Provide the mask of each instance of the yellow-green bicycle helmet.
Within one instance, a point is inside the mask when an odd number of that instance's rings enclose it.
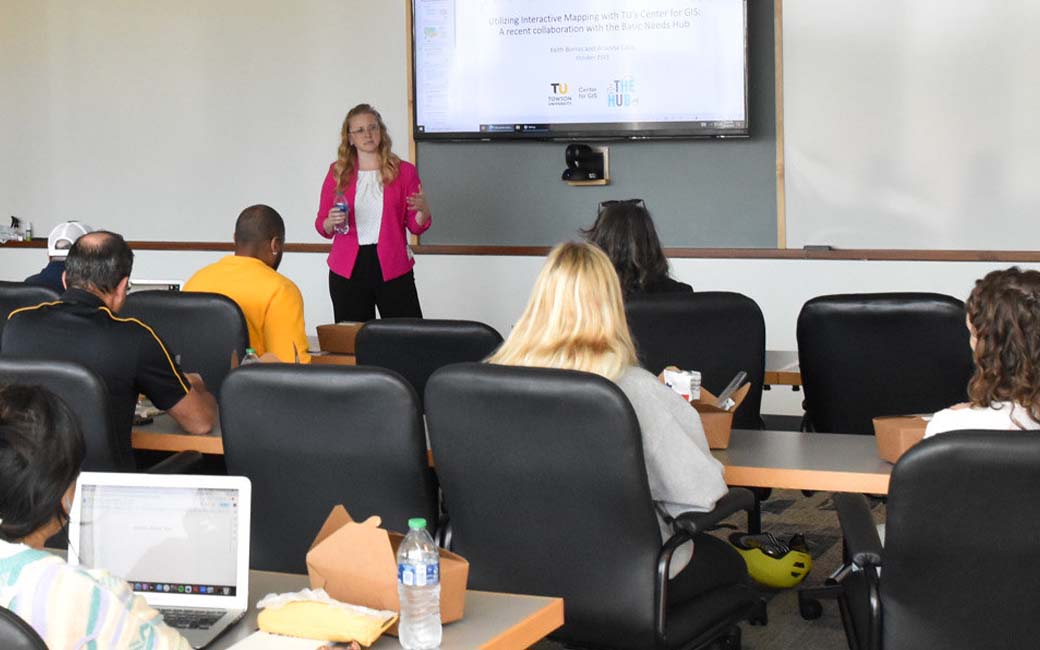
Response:
[[[729,540],[745,561],[750,576],[757,582],[765,586],[778,589],[790,588],[799,584],[812,569],[812,561],[802,535],[794,535],[788,543],[782,542],[771,534],[750,535],[737,532],[730,535]]]

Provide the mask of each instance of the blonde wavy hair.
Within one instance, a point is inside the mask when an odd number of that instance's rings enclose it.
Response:
[[[569,242],[555,247],[550,253],[536,281],[525,310],[506,341],[488,361],[495,364],[580,370],[597,374],[615,381],[628,367],[638,363],[625,315],[621,287],[613,265],[605,253],[593,244]]]
[[[392,183],[398,174],[400,158],[392,152],[392,142],[384,122],[379,112],[369,104],[361,103],[349,110],[343,122],[341,130],[341,140],[338,151],[338,156],[334,169],[337,179],[336,192],[342,192],[350,182],[358,166],[358,156],[356,148],[349,144],[349,124],[351,119],[360,115],[369,114],[375,117],[379,126],[380,134],[381,179],[384,186]]]

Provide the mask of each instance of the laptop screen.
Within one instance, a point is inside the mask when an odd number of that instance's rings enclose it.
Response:
[[[239,536],[249,532],[239,530],[239,509],[250,505],[241,503],[239,490],[231,488],[80,484],[78,497],[80,506],[78,538],[80,564],[89,567],[101,567],[126,580],[136,592],[226,596],[237,596]]]

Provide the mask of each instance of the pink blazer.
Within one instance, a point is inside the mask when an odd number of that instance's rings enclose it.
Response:
[[[407,208],[406,197],[418,192],[420,181],[414,165],[405,161],[400,161],[398,177],[391,184],[383,186],[383,210],[377,249],[384,282],[405,275],[414,265],[407,243],[405,229],[418,236],[431,226],[431,218],[421,225],[416,222],[416,212]],[[334,239],[327,262],[330,269],[341,277],[350,278],[355,264],[359,248],[354,210],[350,211],[348,218],[350,229],[346,235],[325,234],[323,223],[336,198],[336,181],[333,162],[322,186],[315,227],[318,233],[327,239]],[[344,188],[344,196],[348,204],[353,207],[355,198],[357,178],[356,172],[348,186]]]

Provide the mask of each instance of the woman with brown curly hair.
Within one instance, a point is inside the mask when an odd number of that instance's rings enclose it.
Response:
[[[925,437],[948,431],[970,429],[1015,430],[1040,430],[1040,272],[1013,268],[991,272],[977,282],[967,301],[967,323],[976,370],[968,385],[969,402],[937,412],[927,426]]]
[[[392,153],[392,142],[380,114],[369,104],[359,104],[349,111],[343,123],[337,160],[331,165],[322,187],[315,227],[319,234],[334,241],[328,259],[330,292],[336,321],[366,321],[374,318],[377,305],[381,317],[422,317],[412,269],[414,262],[406,237],[406,230],[418,235],[430,227],[430,209],[414,166]]]

